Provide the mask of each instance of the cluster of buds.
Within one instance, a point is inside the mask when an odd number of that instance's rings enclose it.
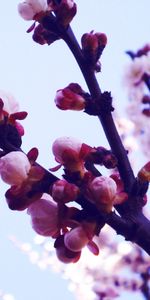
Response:
[[[84,190],[84,192],[89,201],[93,203],[100,211],[107,212],[111,212],[113,205],[121,204],[127,199],[127,195],[124,191],[124,187],[119,174],[115,173],[111,177],[99,176],[95,175],[95,171],[93,174],[93,169],[90,164],[94,164],[105,165],[109,168],[116,168],[116,161],[114,155],[109,151],[101,147],[93,148],[74,139],[67,137],[63,137],[57,139],[54,143],[52,148],[56,161],[60,163],[59,167],[63,165],[65,173],[64,177],[68,180],[75,183]],[[63,183],[58,181],[57,186],[58,199],[62,198],[62,195],[60,198],[58,191],[61,191]],[[74,191],[77,192],[76,188],[74,186]],[[72,187],[72,197],[74,192]],[[54,191],[52,195],[55,195],[55,188]],[[65,196],[67,200],[69,198]],[[89,167],[87,170],[87,166]],[[68,200],[65,201],[68,202]]]
[[[99,72],[101,70],[101,66],[99,60],[105,47],[107,43],[107,38],[105,34],[103,33],[94,33],[92,30],[90,33],[86,33],[82,36],[81,40],[82,50],[85,58],[91,66],[93,66],[95,71]]]
[[[76,5],[73,0],[62,0],[57,3],[53,0],[49,1],[45,0],[26,0],[18,5],[18,11],[22,18],[26,20],[35,20],[34,24],[26,32],[30,32],[34,30],[33,36],[33,40],[38,43],[42,45],[47,44],[49,45],[55,41],[61,38],[58,27],[62,25],[62,28],[66,29],[74,17],[76,13],[77,9]],[[40,23],[36,27],[36,22]]]
[[[75,262],[79,260],[83,249],[86,245],[94,255],[98,255],[99,249],[94,241],[94,237],[99,234],[101,227],[104,225],[103,216],[111,213],[113,206],[120,204],[127,199],[127,195],[122,193],[123,187],[120,178],[101,176],[96,177],[91,171],[86,169],[85,164],[91,153],[97,150],[77,140],[66,137],[55,140],[52,149],[56,160],[59,164],[64,166],[65,174],[66,179],[55,179],[52,183],[47,176],[47,171],[37,165],[36,161],[38,154],[37,148],[31,149],[27,155],[20,151],[13,151],[5,155],[0,158],[0,173],[2,180],[11,186],[7,191],[5,195],[9,208],[13,210],[17,210],[21,211],[27,209],[27,213],[31,216],[31,221],[33,229],[40,235],[47,237],[51,237],[55,240],[54,245],[58,259],[65,263]],[[80,209],[71,204],[75,202],[81,205],[80,199],[84,200],[86,208]],[[45,185],[45,178],[47,183],[46,191],[41,187]],[[102,226],[100,223],[100,214],[102,214]]]

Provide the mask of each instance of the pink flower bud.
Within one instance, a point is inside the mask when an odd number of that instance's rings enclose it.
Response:
[[[92,62],[97,62],[101,56],[102,53],[107,43],[107,36],[103,33],[94,33],[92,30],[90,33],[86,33],[82,36],[81,40],[82,48],[84,54],[86,58]]]
[[[98,44],[98,40],[96,35],[94,34],[92,33],[94,32],[89,32],[91,33],[87,33],[83,34],[82,39],[81,37],[81,42],[83,50],[87,52],[87,51],[91,53],[95,54],[96,50],[97,52]]]
[[[85,172],[84,163],[84,159],[87,154],[91,149],[92,148],[85,144],[80,142],[79,140],[69,137],[62,137],[60,138],[59,138],[53,143],[52,150],[55,157],[56,161],[65,166],[65,168],[71,172],[79,172],[81,177],[82,176],[83,176]]]
[[[26,20],[33,20],[36,14],[38,14],[46,11],[48,7],[47,2],[46,0],[26,0],[18,5],[18,11],[21,17]]]
[[[107,37],[105,33],[101,33],[99,32],[94,34],[96,35],[98,41],[99,47],[105,47],[107,43]]]
[[[57,205],[52,199],[50,195],[46,194],[44,194],[41,199],[40,199],[33,203],[28,207],[27,213],[31,216],[32,224],[33,229],[40,235],[47,236],[51,236],[51,237],[55,236],[58,232],[59,231],[58,226],[58,212]]]
[[[89,238],[86,232],[82,226],[78,226],[65,234],[64,239],[64,243],[67,248],[72,251],[76,252],[81,251],[83,247],[84,247],[88,244],[89,240]]]
[[[72,90],[69,86],[63,89],[58,90],[56,94],[55,101],[56,105],[59,109],[66,110],[74,110],[79,111],[84,109],[85,107],[85,99],[81,95],[76,92],[72,91]]]
[[[89,185],[87,189],[87,194],[86,194],[89,200],[93,203],[95,203],[98,208],[104,212],[109,212],[112,210],[113,202],[114,198],[116,194],[117,188],[115,181],[109,177],[101,176],[100,177],[96,177]]]
[[[64,236],[59,236],[56,240],[54,246],[56,249],[56,254],[59,260],[64,263],[74,263],[78,261],[81,255],[81,251],[77,252],[72,251],[67,248],[64,243]]]
[[[26,155],[23,153],[19,151],[13,151],[0,158],[0,174],[3,181],[11,185],[18,185],[22,184],[23,181],[27,179],[31,166],[31,165]]]
[[[146,163],[138,173],[138,178],[142,181],[146,181],[150,182],[150,161],[147,163]]]
[[[81,177],[83,177],[86,171],[84,165],[85,160],[92,148],[86,144],[82,143],[78,140],[70,137],[61,137],[56,140],[53,144],[52,149],[56,161],[65,166],[65,170],[66,169],[70,172],[78,172]]]
[[[56,161],[62,164],[65,164],[69,162],[70,161],[79,161],[79,154],[81,149],[82,143],[78,140],[74,138],[68,137],[61,137],[57,139],[56,139],[54,143],[53,142],[52,150],[55,157]]]
[[[57,202],[66,203],[75,200],[79,193],[79,188],[74,184],[69,183],[65,180],[58,180],[53,184],[52,191],[52,198]]]
[[[73,0],[61,0],[61,1],[57,8],[57,14],[56,14],[58,22],[64,26],[65,27],[67,27],[70,23],[76,14],[77,10],[77,7]]]

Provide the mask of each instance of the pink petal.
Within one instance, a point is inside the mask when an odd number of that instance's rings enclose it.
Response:
[[[27,154],[27,156],[30,162],[35,162],[38,156],[39,152],[37,148],[35,147],[31,149]]]
[[[52,172],[58,171],[61,167],[63,165],[60,164],[56,166],[48,169],[51,171]]]
[[[26,32],[29,33],[33,31],[35,27],[36,23],[35,21],[28,29]]]
[[[89,241],[89,243],[87,245],[88,249],[95,255],[97,255],[95,256],[99,255],[99,249],[95,242],[91,241]]]

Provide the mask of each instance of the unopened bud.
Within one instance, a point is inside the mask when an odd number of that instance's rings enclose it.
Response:
[[[80,86],[79,86],[76,84],[70,84],[70,85],[63,89],[58,90],[56,94],[55,101],[56,105],[59,109],[66,110],[74,110],[79,111],[84,109],[85,107],[85,100],[83,96],[78,92]],[[81,87],[80,90],[82,91]]]
[[[85,56],[86,59],[87,57],[87,60],[93,64],[94,64],[95,69],[97,72],[101,70],[101,65],[99,65],[98,60],[99,60],[104,49],[107,43],[107,38],[105,34],[103,33],[94,33],[92,30],[90,33],[86,33],[82,36],[81,41],[82,46],[82,50]]]
[[[59,23],[65,27],[67,27],[70,23],[76,14],[77,10],[77,7],[73,0],[62,0],[58,6],[56,10],[57,10],[57,12],[56,17]]]
[[[0,174],[3,181],[11,185],[18,185],[22,184],[23,181],[27,179],[29,172],[31,168],[31,165],[27,157],[23,152],[19,151],[13,151],[0,158]]]
[[[79,193],[79,188],[74,184],[69,183],[65,180],[58,180],[53,184],[52,191],[52,196],[55,201],[59,203],[66,203],[72,201],[74,201],[77,197]]]
[[[90,201],[96,205],[102,212],[109,212],[112,210],[113,202],[114,199],[116,194],[117,188],[117,186],[115,182],[112,178],[103,176],[98,176],[100,177],[96,177],[89,185],[87,190],[87,194],[86,194],[89,200]]]
[[[64,241],[64,236],[59,236],[56,240],[54,246],[56,249],[56,254],[59,260],[64,263],[74,263],[78,261],[81,255],[81,251],[75,252],[70,250],[65,246]]]
[[[88,236],[86,232],[82,226],[78,226],[65,234],[64,239],[65,246],[70,250],[76,252],[81,251],[83,247],[84,247],[88,244],[89,240]]]

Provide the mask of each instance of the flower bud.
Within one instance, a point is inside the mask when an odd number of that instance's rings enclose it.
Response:
[[[85,56],[91,63],[97,63],[100,58],[103,51],[107,43],[107,36],[103,33],[95,33],[92,31],[89,33],[85,33],[82,37],[81,39],[82,49]],[[97,64],[95,67],[98,66]]]
[[[23,152],[17,151],[13,151],[0,158],[0,174],[3,181],[11,185],[18,185],[22,184],[23,181],[27,179],[31,166],[31,165],[27,157]]]
[[[83,247],[84,247],[88,244],[89,240],[88,236],[86,232],[82,226],[79,226],[75,228],[66,233],[64,237],[64,243],[67,248],[72,251],[76,252],[81,251]]]
[[[59,236],[56,240],[54,246],[56,249],[56,254],[59,260],[64,263],[74,263],[78,261],[81,255],[81,251],[75,252],[70,250],[65,246],[64,241],[64,236]]]
[[[31,204],[28,208],[27,213],[31,216],[32,226],[35,231],[40,235],[47,236],[51,236],[51,237],[55,236],[58,232],[59,231],[58,224],[58,212],[57,205],[52,199],[50,196],[51,195],[44,194],[41,199]]]
[[[56,16],[59,23],[65,27],[67,27],[70,23],[76,14],[77,10],[77,7],[73,0],[61,0],[61,1],[56,10],[57,10]]]
[[[58,180],[53,184],[52,191],[52,197],[56,202],[65,203],[72,201],[74,201],[77,197],[79,193],[79,188],[74,184],[69,183],[65,180]]]
[[[112,210],[113,202],[117,189],[117,187],[115,181],[109,177],[101,176],[100,177],[96,177],[88,186],[86,195],[88,199],[98,207],[102,212],[106,212],[108,213]]]
[[[74,138],[68,137],[61,137],[57,139],[56,139],[53,144],[52,149],[53,153],[55,157],[56,161],[62,164],[65,164],[67,161],[69,156],[70,160],[73,160],[78,161],[79,157],[80,150],[81,150],[82,143],[78,140]]]
[[[18,4],[18,11],[21,17],[26,20],[33,20],[36,15],[42,12],[44,12],[46,11],[48,7],[47,2],[46,0],[27,0],[23,2]]]
[[[56,94],[55,100],[56,105],[59,109],[66,110],[74,110],[79,111],[84,109],[85,107],[85,100],[83,96],[78,93],[78,91],[72,90],[72,85],[74,86],[76,84],[72,84],[67,87],[63,89],[58,90]],[[78,85],[77,86],[78,88]]]
[[[85,144],[80,142],[79,140],[69,137],[63,137],[59,138],[53,143],[52,150],[55,157],[56,161],[65,166],[65,170],[66,169],[70,172],[79,172],[80,176],[83,176],[85,172],[84,163],[86,155],[91,151],[91,147]]]
[[[93,32],[92,30],[92,32],[83,34],[82,39],[81,37],[81,41],[82,47],[84,52],[87,52],[95,54],[97,50],[98,46],[98,41],[97,37]]]

